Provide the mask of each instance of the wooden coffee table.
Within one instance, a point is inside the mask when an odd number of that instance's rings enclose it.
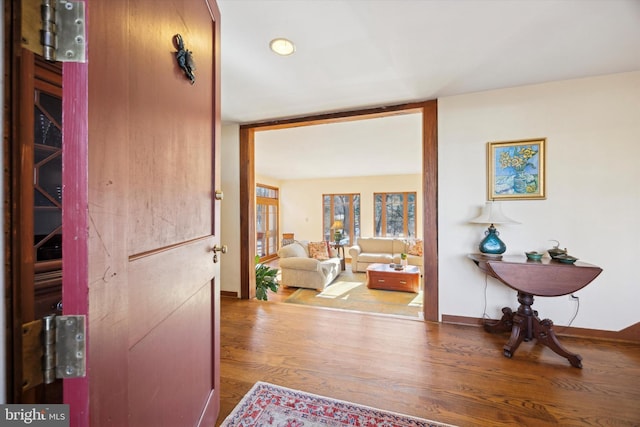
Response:
[[[367,279],[367,287],[371,289],[377,289],[418,293],[420,286],[420,269],[416,266],[407,266],[400,270],[396,270],[388,264],[372,264],[366,269]]]

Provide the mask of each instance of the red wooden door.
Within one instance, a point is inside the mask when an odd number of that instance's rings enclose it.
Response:
[[[88,57],[86,64],[66,64],[63,71],[64,101],[64,198],[63,226],[65,231],[63,276],[64,311],[70,314],[86,311],[88,323],[88,375],[84,379],[64,381],[65,402],[70,404],[72,425],[157,426],[214,425],[219,406],[219,276],[220,254],[214,264],[213,245],[219,245],[219,204],[212,195],[220,184],[219,12],[214,0],[168,1],[146,0],[86,0]],[[186,49],[192,51],[197,66],[195,84],[191,84],[176,63],[175,34],[181,34]]]

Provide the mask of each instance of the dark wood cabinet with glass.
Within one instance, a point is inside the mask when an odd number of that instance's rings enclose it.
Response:
[[[45,316],[62,314],[62,203],[62,68],[60,64],[46,61],[38,55],[23,49],[20,56],[19,81],[11,81],[19,99],[15,111],[15,127],[11,129],[10,157],[12,174],[8,197],[11,202],[11,212],[7,225],[11,232],[11,238],[7,246],[11,262],[8,268],[11,279],[12,295],[20,295],[12,300],[12,311],[17,314],[12,320],[11,343],[16,348],[22,348],[24,331],[38,329],[30,326]],[[15,376],[11,391],[12,398],[17,402],[61,403],[62,398],[62,382],[58,381],[44,386],[35,376],[30,377],[22,359],[12,360],[14,370],[20,374]]]
[[[52,84],[51,68],[55,69],[53,65],[35,63],[40,71],[34,83],[33,136],[33,157],[32,162],[33,190],[33,241],[35,312],[36,319],[48,314],[60,314],[61,304],[62,262],[62,134],[61,130],[62,120],[62,96],[61,89]],[[28,145],[30,141],[23,141]],[[23,225],[28,229],[28,224]]]

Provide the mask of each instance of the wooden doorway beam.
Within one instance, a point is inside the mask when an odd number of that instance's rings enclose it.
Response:
[[[239,136],[240,146],[240,204],[241,208],[240,221],[241,248],[240,255],[240,262],[241,288],[240,297],[243,299],[249,299],[255,297],[255,250],[256,246],[255,215],[255,129],[248,127],[241,127]]]

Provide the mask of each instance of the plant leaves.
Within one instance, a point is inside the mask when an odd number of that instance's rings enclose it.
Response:
[[[259,256],[255,257],[256,264],[255,268],[256,272],[256,299],[266,301],[268,300],[268,289],[275,293],[278,289],[279,285],[277,282],[277,277],[278,269],[273,269],[267,265],[259,263]]]

